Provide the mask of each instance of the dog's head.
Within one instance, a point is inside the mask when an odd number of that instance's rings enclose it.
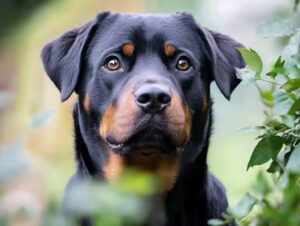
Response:
[[[232,92],[239,82],[236,76],[235,68],[243,67],[244,63],[236,48],[241,46],[230,38],[197,25],[189,14],[183,13],[172,15],[137,15],[113,13],[101,13],[96,19],[77,29],[68,32],[44,47],[42,57],[46,72],[61,92],[61,101],[66,100],[75,90],[78,94],[86,129],[92,132],[93,139],[89,142],[98,142],[119,155],[127,155],[138,152],[150,159],[157,152],[173,156],[195,137],[200,136],[194,133],[202,131],[196,127],[202,127],[210,107],[209,85],[212,81],[216,81],[217,85],[225,97],[229,99]]]

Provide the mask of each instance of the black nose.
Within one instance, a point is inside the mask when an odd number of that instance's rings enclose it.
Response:
[[[162,111],[170,104],[171,100],[171,96],[169,88],[163,85],[155,84],[145,84],[136,90],[135,95],[136,102],[138,106],[139,106],[145,111],[149,113],[157,113]]]

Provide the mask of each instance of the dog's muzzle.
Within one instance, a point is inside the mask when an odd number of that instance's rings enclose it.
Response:
[[[152,80],[148,80],[143,82],[132,84],[125,87],[115,104],[108,107],[102,118],[99,129],[101,137],[107,142],[111,149],[121,154],[124,154],[150,148],[150,149],[165,153],[179,152],[189,139],[191,119],[190,111],[188,106],[173,86],[169,85],[165,83]]]

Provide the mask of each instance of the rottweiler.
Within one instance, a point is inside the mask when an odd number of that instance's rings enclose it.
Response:
[[[162,180],[161,198],[163,202],[164,220],[160,225],[173,226],[198,226],[207,225],[207,221],[212,218],[222,218],[222,213],[227,209],[227,198],[222,184],[207,169],[207,153],[212,122],[212,103],[210,95],[210,85],[214,80],[222,94],[229,100],[232,93],[240,81],[236,76],[236,68],[243,68],[245,64],[237,48],[243,46],[231,38],[198,25],[190,14],[182,12],[170,15],[142,14],[129,14],[104,12],[97,15],[95,19],[78,28],[67,32],[45,46],[42,51],[41,56],[45,71],[61,93],[61,101],[67,100],[74,91],[78,94],[78,101],[75,105],[73,113],[75,129],[75,149],[77,164],[77,170],[69,185],[85,178],[98,177],[109,183],[119,178],[125,169],[132,168],[153,173]]]

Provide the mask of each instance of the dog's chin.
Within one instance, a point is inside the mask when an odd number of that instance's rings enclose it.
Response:
[[[170,136],[158,130],[144,130],[132,136],[126,141],[123,143],[113,143],[109,141],[108,142],[109,147],[115,152],[119,154],[124,155],[134,153],[138,153],[143,156],[150,156],[156,153],[168,154],[172,154],[180,152],[183,148],[180,146],[175,146],[172,142]]]

